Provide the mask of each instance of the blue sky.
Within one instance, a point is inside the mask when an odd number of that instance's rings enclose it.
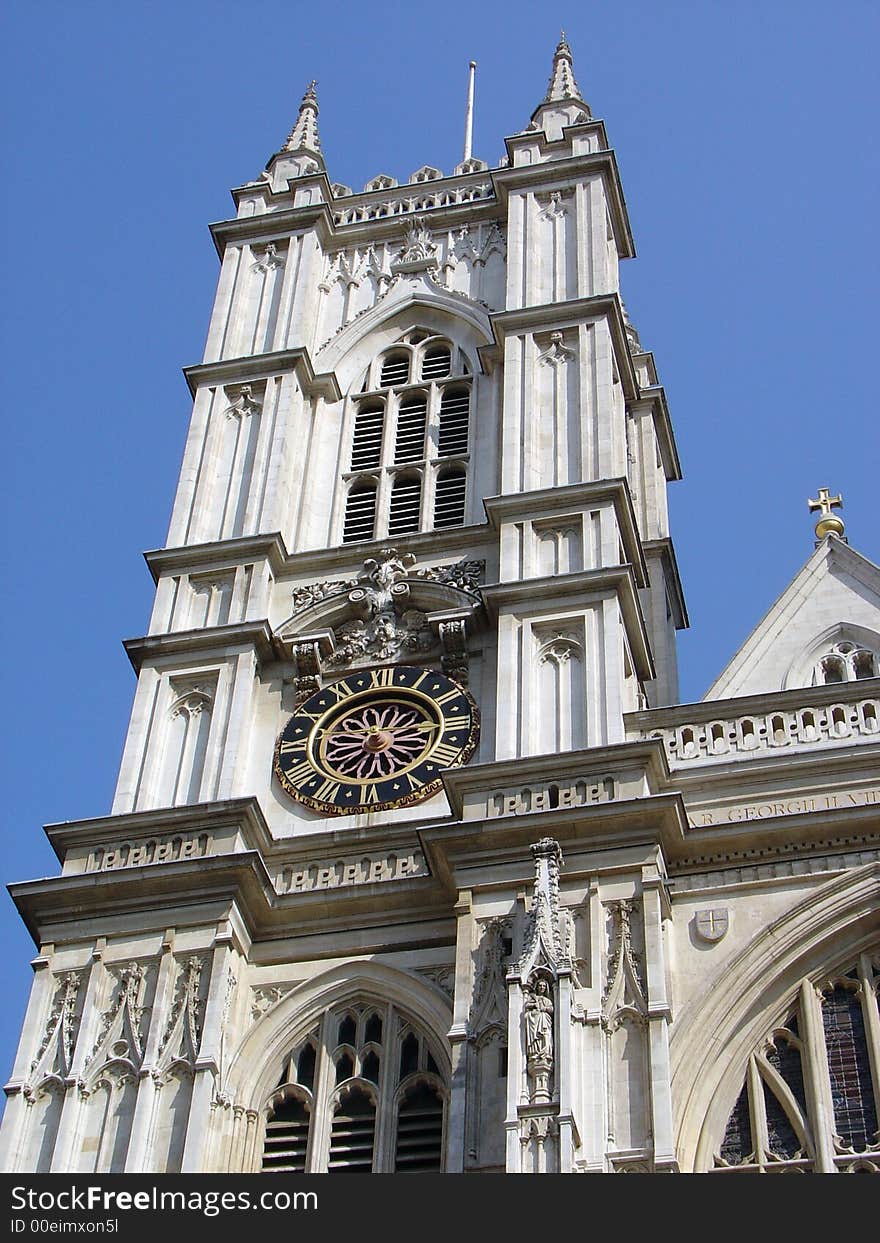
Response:
[[[6,379],[2,645],[5,880],[55,874],[57,866],[41,825],[108,811],[135,683],[120,640],[146,631],[153,585],[139,553],[163,544],[191,407],[180,368],[200,360],[218,267],[206,223],[232,214],[228,189],[256,176],[289,132],[305,83],[318,78],[321,136],[331,178],[358,187],[380,171],[404,180],[424,162],[450,171],[460,158],[468,59],[478,60],[474,153],[494,165],[543,95],[560,26],[567,32],[581,89],[617,151],[638,254],[622,271],[623,297],[666,386],[685,477],[670,490],[673,533],[693,628],[681,637],[682,698],[697,699],[813,549],[805,498],[823,485],[844,493],[848,537],[866,556],[880,561],[876,511],[878,444],[875,398],[878,155],[875,136],[878,6],[871,0],[842,0],[832,8],[810,0],[653,0],[538,6],[521,2],[423,6],[343,0],[331,7],[277,0],[10,2],[3,32],[3,263],[6,281],[0,324]],[[29,984],[32,945],[8,898],[0,901],[5,1007],[0,1017],[0,1071],[10,1066]]]

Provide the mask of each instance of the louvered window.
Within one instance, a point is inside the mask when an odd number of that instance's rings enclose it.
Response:
[[[463,470],[450,469],[440,472],[437,478],[435,496],[434,526],[438,529],[462,525],[464,520],[466,489],[466,477]]]
[[[351,470],[356,471],[378,467],[381,461],[382,440],[384,424],[384,405],[366,405],[359,408],[355,417],[351,459]]]
[[[442,399],[439,420],[438,455],[441,457],[466,455],[468,448],[470,395],[469,389],[456,389],[444,391]]]
[[[376,486],[374,482],[356,483],[350,490],[347,499],[343,537],[345,543],[367,540],[373,538],[376,504]]]
[[[390,501],[388,529],[389,535],[397,535],[417,531],[419,527],[421,492],[421,481],[418,476],[398,475],[393,482]]]
[[[443,1104],[441,1099],[430,1086],[420,1085],[411,1090],[402,1101],[399,1109],[395,1150],[395,1172],[426,1172],[439,1171],[442,1167]]]
[[[309,1128],[309,1114],[303,1100],[292,1096],[284,1099],[271,1110],[267,1120],[262,1163],[263,1170],[269,1172],[301,1172],[305,1171]]]
[[[442,1169],[444,1124],[447,1081],[423,1031],[394,1004],[371,1000],[358,1004],[348,1003],[320,1019],[304,1041],[285,1058],[279,1084],[267,1102],[262,1161],[263,1172],[428,1172]],[[375,1142],[380,1128],[389,1137],[380,1151]]]
[[[424,456],[427,413],[427,395],[420,393],[405,395],[401,400],[398,410],[395,456],[395,463],[404,463],[421,460]]]
[[[384,388],[405,383],[409,380],[410,357],[409,353],[392,353],[383,360],[380,373],[380,386]]]
[[[330,1172],[357,1173],[372,1173],[376,1114],[374,1101],[363,1090],[353,1089],[335,1112],[332,1121],[328,1168]]]
[[[451,353],[448,348],[442,346],[429,348],[423,356],[421,372],[422,379],[436,379],[448,376],[451,370]]]
[[[342,477],[341,519],[343,544],[371,540],[461,525],[465,522],[472,370],[461,349],[422,328],[412,329],[367,368],[356,398],[351,399],[351,448],[348,468]],[[424,487],[429,491],[422,504]]]

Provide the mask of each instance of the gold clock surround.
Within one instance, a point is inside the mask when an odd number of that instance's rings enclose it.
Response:
[[[479,737],[479,711],[470,693],[443,673],[420,667],[398,665],[353,672],[306,697],[298,706],[277,739],[273,769],[286,794],[323,815],[346,815],[405,807],[424,801],[442,789],[441,770],[465,764],[473,754]]]

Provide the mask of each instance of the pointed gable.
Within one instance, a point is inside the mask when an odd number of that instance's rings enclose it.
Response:
[[[823,540],[786,590],[780,596],[704,696],[707,701],[791,689],[821,681],[839,681],[880,675],[880,568],[834,535]],[[828,662],[827,670],[822,669],[823,660]]]

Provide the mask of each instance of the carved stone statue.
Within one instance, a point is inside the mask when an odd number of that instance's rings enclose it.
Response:
[[[553,1059],[553,1017],[554,1007],[547,981],[540,978],[528,995],[524,1008],[526,1028],[527,1055],[529,1063]]]
[[[523,1012],[525,1026],[526,1048],[526,1068],[532,1087],[530,1100],[534,1103],[550,1101],[550,1078],[553,1067],[554,1051],[554,1004],[547,979],[539,978],[531,988],[527,989]]]

